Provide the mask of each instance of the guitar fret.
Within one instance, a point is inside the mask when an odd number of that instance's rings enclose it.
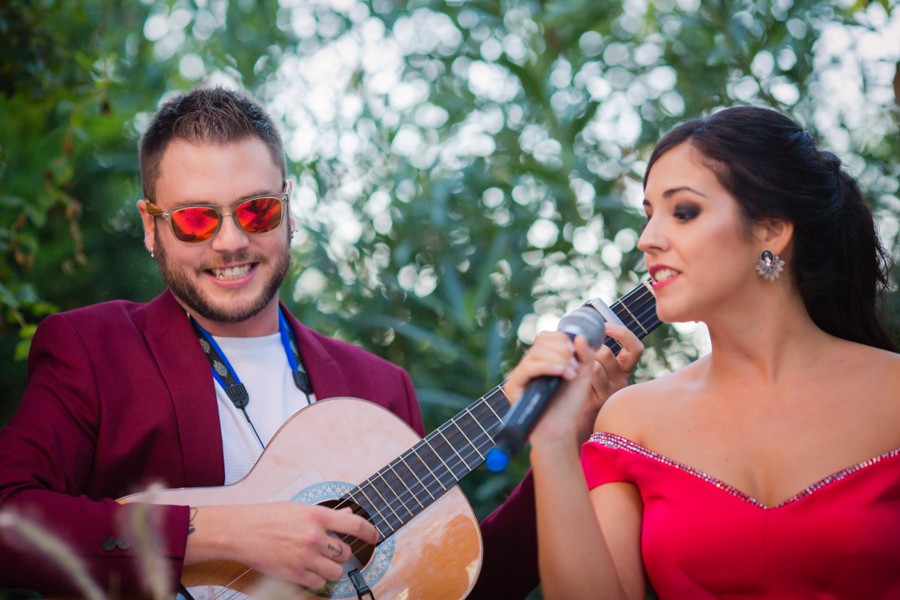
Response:
[[[356,488],[347,494],[350,499],[366,511],[369,516],[372,523],[378,531],[379,535],[383,540],[389,533],[382,530],[374,520],[377,515],[386,526],[390,529],[390,525],[380,512],[377,507],[368,497],[362,489],[361,486],[357,486]],[[367,501],[368,507],[365,505],[358,499],[353,496],[353,491],[359,491]]]
[[[434,463],[435,469],[439,469],[441,465],[450,475],[452,480],[450,487],[455,484],[457,480],[455,478],[452,471],[430,444],[427,437],[419,444],[420,449],[424,451],[426,449],[436,456],[440,462],[440,464]],[[430,470],[445,492],[448,488],[449,489],[432,469],[425,460],[425,464]]]
[[[637,334],[639,338],[644,337],[658,325],[658,323],[645,323],[634,314],[639,313],[643,317],[649,312],[643,309],[649,304],[652,308],[653,315],[655,318],[655,297],[644,287],[637,287],[611,306],[612,310],[623,322],[626,326]],[[634,327],[635,325],[642,331],[636,331]],[[611,349],[615,351],[610,344]]]
[[[383,483],[383,479],[377,474],[375,476],[371,477],[367,483],[372,487],[375,491],[384,503],[384,504],[396,518],[398,522],[397,528],[393,526],[390,521],[387,521],[394,531],[402,525],[404,521],[394,509],[392,505],[381,492],[376,483],[380,479]]]
[[[428,465],[428,461],[422,459],[422,458],[416,450],[415,445],[413,448],[413,452],[416,456],[422,463],[428,471],[441,488],[441,492],[446,492],[447,488],[437,475],[431,469]],[[416,446],[428,445],[421,442]],[[444,465],[445,468],[448,465]],[[426,440],[422,440],[423,442]]]
[[[473,420],[475,423],[481,430],[487,438],[492,445],[493,443],[493,438],[481,424],[473,414]],[[465,410],[471,414],[471,410],[474,405],[472,405]],[[480,405],[483,403],[476,403]],[[481,455],[480,451],[478,455]],[[491,408],[488,406],[489,410]]]
[[[444,434],[441,427],[436,431],[444,441],[445,444],[455,453],[462,465],[468,467],[467,463],[457,451],[455,447],[451,444]],[[466,473],[460,474],[462,475],[457,475],[456,472],[451,469],[450,470],[456,480],[459,481]]]
[[[507,403],[512,404],[512,401],[506,393],[501,383],[501,385],[497,387],[499,388],[494,388],[500,390],[507,402]]]
[[[403,500],[401,494],[397,493],[396,489],[391,484],[388,478],[389,475],[393,475],[396,480],[396,475],[392,469],[382,469],[381,474],[380,481],[385,485],[393,496],[399,501],[402,506],[410,515],[414,515],[415,513],[409,509],[409,508]],[[400,518],[402,522],[404,522],[409,519]]]
[[[631,318],[631,321],[643,330],[646,335],[646,331],[642,325],[638,321],[633,314],[626,305],[622,304],[621,307],[624,312]],[[621,315],[620,318],[623,318],[624,323],[624,319]],[[628,328],[631,329],[631,327]]]
[[[386,508],[390,510],[390,506],[383,502],[383,497],[382,500],[382,504],[376,503],[365,491],[364,486],[368,485],[371,489],[371,482],[368,480],[358,487],[358,488],[387,527],[388,531],[387,535],[396,530],[389,518],[390,514],[386,514],[382,509]],[[393,514],[396,518],[396,513]],[[399,522],[399,517],[397,517],[397,518]],[[377,489],[375,491],[377,494]]]
[[[395,476],[403,485],[409,493],[412,498],[418,503],[421,508],[425,508],[425,507],[412,490],[406,483],[402,477],[396,472],[393,466],[389,463],[388,467]]]
[[[408,454],[410,459],[414,458],[416,462],[414,463],[424,467],[429,472],[421,477],[416,473],[415,468],[408,463],[402,454],[399,458],[400,462],[406,467],[422,487],[426,494],[430,497],[432,501],[437,497],[431,493],[424,479],[428,479],[428,475],[440,485],[440,483],[435,476],[415,453],[413,448]],[[442,485],[438,495],[438,496],[445,491]],[[426,499],[425,506],[429,505]]]
[[[654,329],[661,323],[656,316],[655,311],[649,312],[641,316],[645,317],[642,321],[645,327],[652,331]],[[646,336],[640,336],[641,339]]]
[[[503,420],[491,406],[489,402],[484,403],[491,412],[498,420],[498,421],[502,423],[502,419]],[[500,388],[502,392],[502,387],[500,387]],[[504,395],[505,397],[505,393],[504,391]]]
[[[485,426],[489,421],[495,424],[502,423],[502,420],[498,419],[496,414],[487,402],[483,401],[474,404],[466,409],[470,416],[469,422],[474,424],[471,430],[475,432],[474,440],[478,442],[476,447],[480,455],[484,456],[489,449],[494,446],[494,441],[493,437]]]
[[[485,396],[487,402],[491,409],[500,420],[501,426],[504,416],[507,414],[511,407],[509,400],[502,388],[502,384],[493,390],[489,395]],[[495,393],[499,390],[499,394]]]
[[[636,312],[641,311],[651,306],[655,308],[655,298],[649,295],[645,295],[635,300],[634,302],[630,303],[631,308],[633,309],[632,312]]]
[[[456,428],[469,445],[473,448],[481,460],[481,461],[470,468],[473,468],[479,464],[484,461],[484,456],[479,452],[477,448],[472,442],[458,422],[457,418],[455,418],[450,421]],[[463,461],[468,467],[469,465],[465,460]],[[464,413],[467,411],[463,411]]]

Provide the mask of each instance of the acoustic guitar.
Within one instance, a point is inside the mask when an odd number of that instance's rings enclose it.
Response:
[[[404,421],[378,405],[353,398],[335,398],[317,402],[296,413],[279,429],[249,474],[240,481],[224,487],[176,489],[128,496],[119,501],[193,506],[255,504],[267,502],[293,501],[339,508],[348,506],[374,524],[380,535],[376,547],[354,538],[345,538],[354,553],[343,578],[316,590],[291,585],[287,592],[292,600],[359,598],[367,600],[461,600],[469,594],[481,570],[482,548],[479,525],[457,482],[483,463],[510,405],[499,385],[422,440]],[[184,567],[181,595],[190,600],[261,600],[267,585],[265,576],[241,564],[223,561],[205,563]],[[597,303],[608,319],[618,319],[641,339],[659,325],[652,289],[644,282],[610,307]],[[610,337],[604,342],[617,354],[622,348]]]

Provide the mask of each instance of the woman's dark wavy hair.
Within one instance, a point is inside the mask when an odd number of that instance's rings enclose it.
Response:
[[[788,266],[813,322],[825,332],[841,338],[892,351],[894,346],[879,319],[876,301],[879,293],[888,285],[889,257],[877,235],[871,210],[862,196],[856,180],[841,169],[841,159],[831,152],[818,150],[812,136],[789,118],[773,110],[751,107],[734,107],[679,125],[662,138],[652,153],[646,174],[664,153],[687,141],[704,157],[720,183],[736,199],[746,226],[775,218],[793,223],[793,256]]]

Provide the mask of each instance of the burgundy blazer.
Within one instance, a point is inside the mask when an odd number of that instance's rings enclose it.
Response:
[[[112,500],[160,482],[166,487],[221,486],[224,482],[223,449],[214,384],[208,362],[180,305],[168,291],[147,304],[116,301],[50,316],[37,329],[28,359],[29,383],[16,414],[0,432],[0,508],[15,510],[61,536],[84,560],[91,574],[104,586],[115,585],[124,592],[140,590],[135,554],[120,525],[131,509]],[[313,332],[288,315],[317,399],[345,396],[366,399],[388,408],[423,436],[421,413],[408,374],[403,370],[352,345]],[[538,583],[534,496],[530,474],[503,505],[482,523],[485,555],[482,574],[470,598],[524,598]],[[74,587],[48,560],[36,559],[14,535],[0,539],[0,587],[33,589],[48,594],[71,592]],[[159,535],[174,579],[180,578],[188,529],[188,507],[164,506]]]

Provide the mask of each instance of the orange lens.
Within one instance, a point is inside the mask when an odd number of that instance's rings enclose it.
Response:
[[[241,227],[248,233],[255,234],[272,231],[280,225],[282,216],[282,209],[280,199],[269,197],[251,199],[239,205],[236,210],[236,216]]]
[[[219,219],[218,213],[214,209],[199,207],[190,207],[174,211],[171,215],[171,223],[175,237],[183,242],[194,243],[207,240],[216,232]]]

